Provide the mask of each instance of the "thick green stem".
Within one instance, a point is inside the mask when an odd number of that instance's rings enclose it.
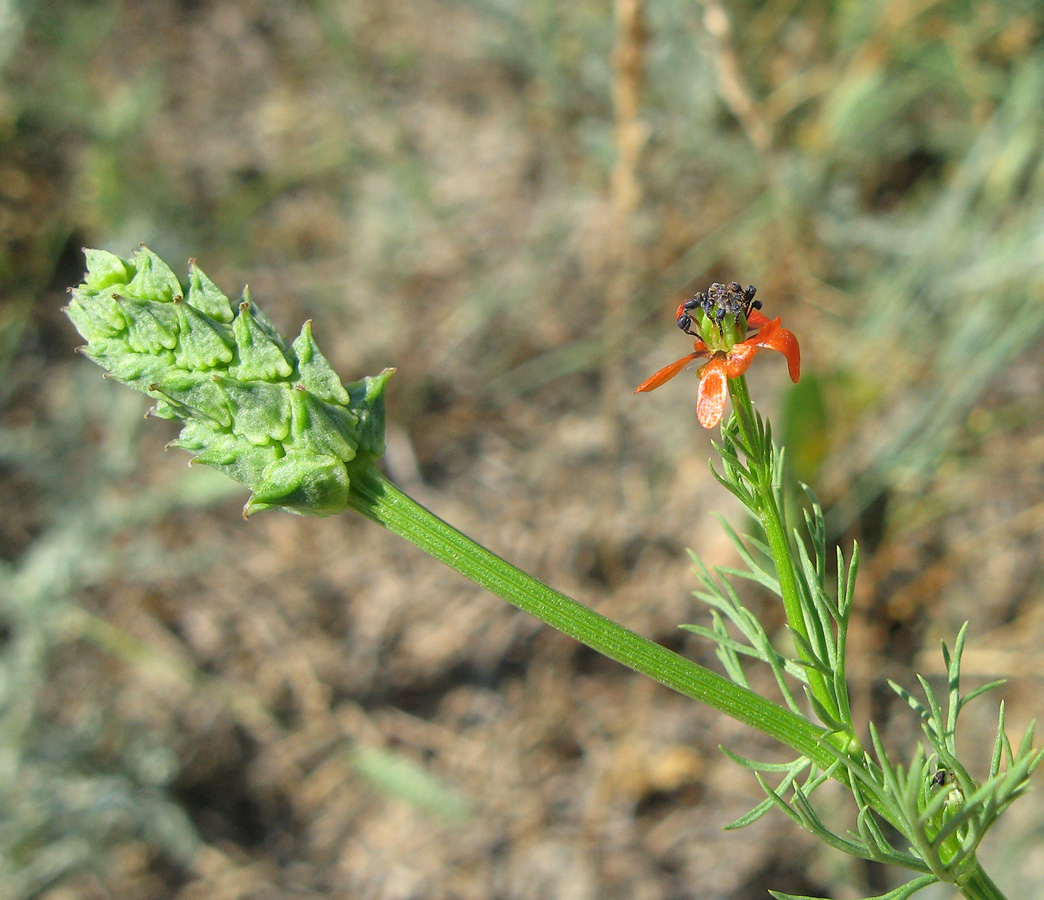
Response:
[[[763,442],[756,427],[752,405],[745,377],[741,376],[729,380],[729,389],[744,441],[755,455],[747,461],[756,479],[755,489],[757,493],[759,518],[764,529],[777,574],[781,596],[788,625],[806,644],[811,644],[793,559],[793,554],[782,513],[777,502],[773,482],[774,475],[771,456],[771,447],[762,448]],[[808,666],[809,690],[833,719],[840,721],[840,710],[824,676],[818,669]],[[759,458],[759,450],[763,449],[766,456]],[[805,653],[799,649],[799,654],[805,659]]]
[[[593,611],[531,577],[468,538],[402,492],[370,465],[352,467],[349,506],[408,540],[457,571],[526,612],[606,656],[765,733],[814,761],[821,768],[828,768],[835,758],[824,746],[828,732],[809,721]]]
[[[977,862],[974,867],[965,879],[957,886],[963,896],[969,900],[1006,900],[1005,896],[997,886]]]

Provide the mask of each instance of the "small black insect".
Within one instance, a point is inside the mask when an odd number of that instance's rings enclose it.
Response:
[[[931,778],[931,789],[937,789],[951,783],[955,780],[953,772],[944,767],[939,767]]]

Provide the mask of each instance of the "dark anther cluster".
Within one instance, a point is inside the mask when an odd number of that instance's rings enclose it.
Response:
[[[741,314],[745,316],[753,309],[760,309],[762,305],[761,301],[755,300],[756,287],[751,285],[744,289],[738,282],[733,281],[726,285],[712,283],[706,292],[699,292],[681,305],[677,321],[678,327],[689,334],[696,335],[691,329],[692,321],[691,313],[699,307],[707,318],[712,319],[720,326],[727,314],[737,317]]]

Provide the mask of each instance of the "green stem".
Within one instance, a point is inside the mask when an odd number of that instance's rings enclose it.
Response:
[[[977,862],[975,866],[971,871],[968,876],[957,886],[963,896],[969,900],[1006,900],[1005,896],[997,886]]]
[[[806,719],[591,610],[533,578],[462,534],[398,489],[370,464],[352,467],[349,506],[406,539],[475,582],[547,624],[587,645],[596,651],[763,732],[811,759],[820,769],[830,767],[835,757],[823,747],[828,732]]]
[[[772,448],[762,439],[756,426],[752,403],[745,378],[741,375],[728,381],[730,394],[744,440],[754,455],[747,461],[755,476],[760,520],[764,529],[777,574],[780,591],[788,626],[807,643],[811,644],[795,569],[792,551],[782,513],[777,502],[773,482]],[[809,690],[833,719],[841,721],[840,709],[824,676],[816,667],[808,666]],[[799,650],[802,658],[809,662],[803,651]]]

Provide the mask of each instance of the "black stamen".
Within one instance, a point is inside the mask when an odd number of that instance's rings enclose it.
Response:
[[[705,295],[698,295],[704,314],[720,325],[726,316],[736,317],[749,315],[751,309],[761,309],[761,302],[754,299],[756,287],[752,285],[745,288],[738,282],[733,281],[726,285],[715,283],[711,284]]]

